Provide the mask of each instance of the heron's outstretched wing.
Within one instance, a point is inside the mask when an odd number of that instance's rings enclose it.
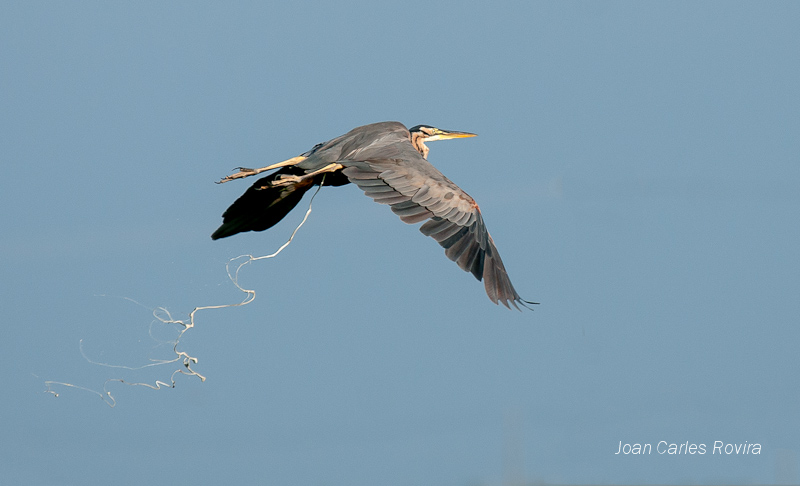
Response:
[[[478,206],[470,196],[414,151],[402,159],[386,159],[355,161],[339,161],[344,166],[343,173],[354,183],[377,202],[390,205],[391,209],[405,222],[411,224],[427,220],[419,229],[422,233],[435,239],[445,250],[446,255],[464,270],[470,272],[479,280],[483,280],[487,294],[494,303],[501,303],[507,307],[523,305],[527,302],[518,295],[511,282],[493,241],[486,228]]]

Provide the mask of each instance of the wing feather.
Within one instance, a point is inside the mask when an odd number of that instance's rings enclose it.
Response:
[[[380,197],[375,197],[374,200],[379,203],[384,204],[395,205],[409,200],[409,196],[395,195],[397,194],[393,194]]]
[[[427,212],[408,216],[401,216],[400,219],[404,222],[410,224],[414,224],[425,220],[433,216],[433,213]]]
[[[429,185],[424,185],[418,189],[414,194],[412,198],[413,201],[423,205],[427,201],[429,201],[434,198],[434,195],[428,196],[430,189]],[[404,187],[409,187],[413,189],[413,185],[407,183]]]
[[[421,206],[412,206],[409,207],[398,209],[395,207],[391,207],[392,211],[399,216],[412,216],[425,213],[430,213],[425,207]]]
[[[460,268],[471,272],[480,249],[480,246],[476,240],[471,240],[466,250],[456,261]]]
[[[397,193],[397,191],[392,187],[384,183],[383,185],[379,186],[378,185],[365,187],[364,189],[368,196],[369,195],[377,193],[381,193],[388,192]]]

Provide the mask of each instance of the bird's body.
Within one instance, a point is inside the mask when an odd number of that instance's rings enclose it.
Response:
[[[506,306],[530,303],[521,298],[511,283],[492,239],[486,229],[478,206],[473,199],[426,160],[428,150],[424,141],[475,136],[464,132],[449,132],[422,125],[409,130],[399,122],[383,122],[355,128],[346,134],[316,146],[301,156],[258,170],[245,169],[222,180],[224,182],[276,168],[280,169],[258,180],[223,213],[223,223],[211,236],[216,239],[247,231],[263,231],[274,225],[293,209],[307,190],[316,185],[335,186],[354,183],[377,202],[387,204],[406,223],[426,222],[419,228],[422,233],[435,239],[444,247],[448,257],[479,280],[484,280],[487,293],[492,301]]]

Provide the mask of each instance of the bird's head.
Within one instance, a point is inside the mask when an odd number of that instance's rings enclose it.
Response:
[[[425,142],[450,139],[474,137],[477,134],[466,132],[444,130],[427,125],[418,125],[409,129],[412,143],[422,156],[427,159],[429,149],[425,144]]]

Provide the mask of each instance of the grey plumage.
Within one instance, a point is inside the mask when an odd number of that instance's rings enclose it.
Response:
[[[278,167],[278,171],[256,181],[223,215],[223,223],[212,236],[213,240],[245,231],[263,231],[280,221],[299,201],[307,190],[315,185],[339,185],[354,183],[376,202],[389,205],[402,221],[411,224],[425,221],[419,230],[434,239],[445,249],[446,256],[484,283],[487,294],[494,303],[501,303],[507,307],[534,303],[522,299],[513,287],[493,241],[486,228],[479,207],[471,197],[426,160],[428,150],[424,141],[475,136],[464,132],[450,132],[423,125],[408,129],[399,122],[384,122],[355,128],[346,134],[316,146],[299,157],[258,170],[242,169],[240,173],[224,178],[223,182]]]

